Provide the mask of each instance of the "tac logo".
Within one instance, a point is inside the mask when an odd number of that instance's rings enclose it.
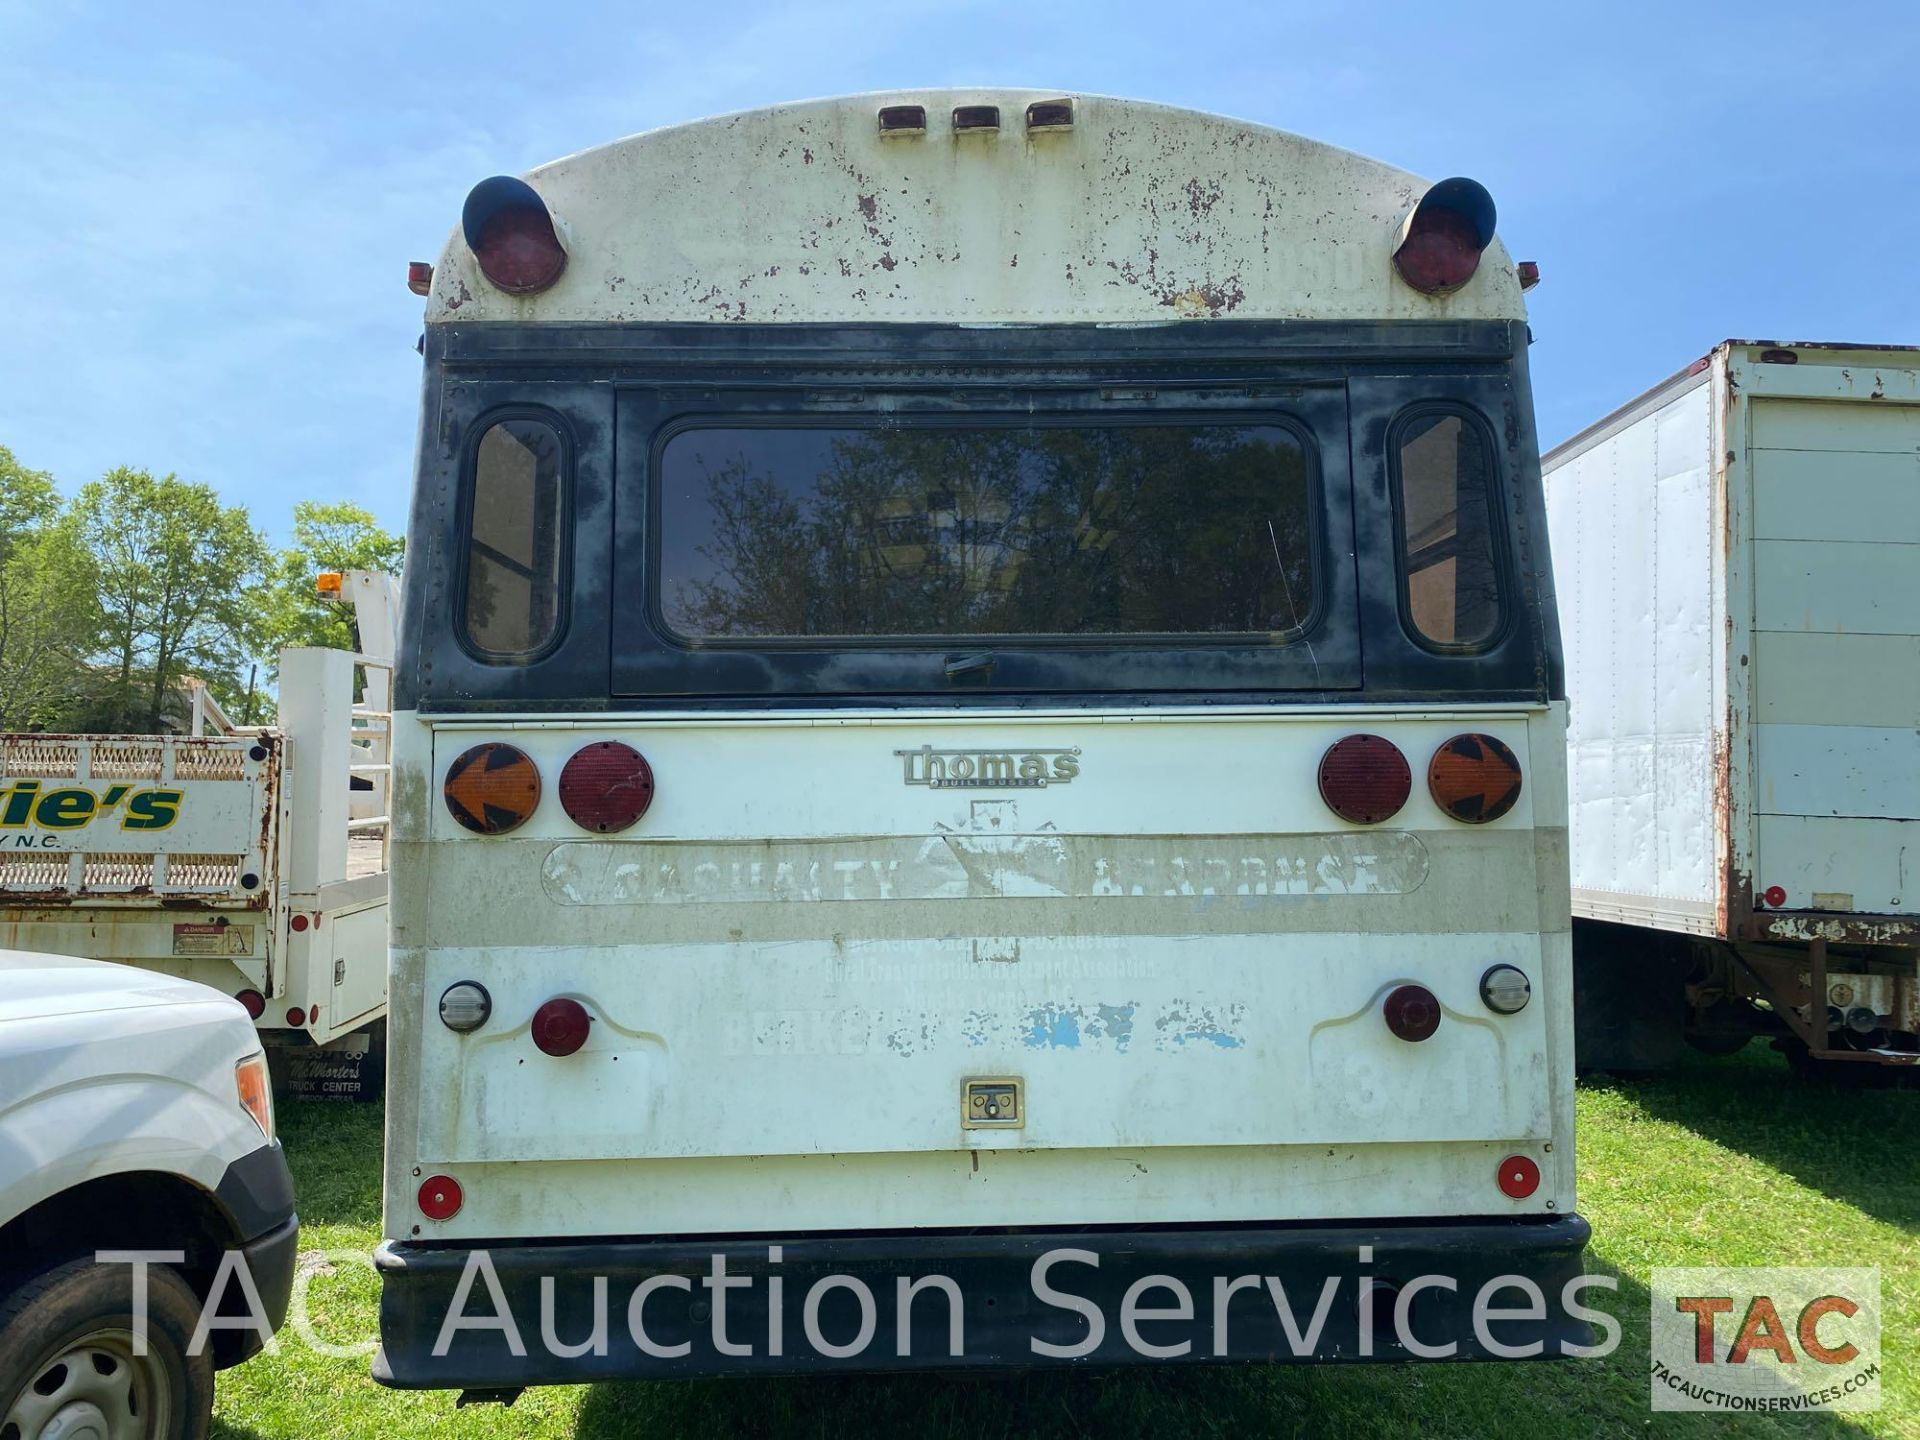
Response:
[[[1871,1410],[1880,1407],[1880,1271],[1868,1268],[1723,1268],[1654,1269],[1651,1290],[1651,1400],[1654,1411],[1778,1412]]]
[[[33,828],[55,832],[75,831],[117,815],[121,831],[150,832],[166,830],[178,820],[185,791],[176,788],[110,784],[98,791],[88,786],[69,783],[45,785],[40,780],[19,780],[0,786],[0,831],[18,831]]]

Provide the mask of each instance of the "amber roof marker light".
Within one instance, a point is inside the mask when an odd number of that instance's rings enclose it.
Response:
[[[502,835],[524,823],[538,806],[542,788],[540,773],[531,758],[512,745],[493,742],[473,746],[457,757],[449,767],[443,785],[443,795],[452,818],[465,829],[483,835]]]
[[[1469,824],[1483,824],[1498,820],[1512,810],[1521,793],[1523,781],[1520,763],[1512,749],[1495,737],[1481,732],[1454,736],[1438,747],[1429,765],[1428,780],[1433,799],[1452,819]]]

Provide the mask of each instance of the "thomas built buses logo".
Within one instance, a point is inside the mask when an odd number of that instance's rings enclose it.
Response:
[[[1720,1267],[1716,1268],[1655,1268],[1651,1286],[1651,1404],[1653,1410],[1785,1413],[1826,1410],[1855,1411],[1877,1409],[1881,1402],[1881,1327],[1879,1270],[1871,1268]]]
[[[57,849],[62,836],[117,817],[118,829],[128,832],[147,833],[167,830],[178,820],[185,791],[175,788],[112,783],[101,790],[70,783],[46,785],[37,780],[21,780],[0,785],[0,849]]]
[[[1034,789],[1071,782],[1080,772],[1080,751],[1079,747],[1013,751],[942,749],[924,745],[916,750],[897,750],[892,753],[902,761],[904,784],[953,789]]]

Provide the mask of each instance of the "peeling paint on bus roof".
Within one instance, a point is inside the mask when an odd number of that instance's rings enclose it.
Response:
[[[457,229],[436,266],[427,321],[1153,323],[1192,319],[1524,319],[1517,269],[1496,239],[1469,284],[1447,297],[1427,297],[1398,280],[1390,258],[1403,219],[1428,183],[1396,168],[1296,135],[1202,113],[1107,97],[1075,96],[1072,125],[1041,130],[1019,124],[956,135],[949,119],[955,105],[996,104],[1009,119],[1059,92],[960,90],[858,96],[783,105],[651,131],[550,163],[526,176],[553,212],[570,261],[557,283],[538,295],[510,296],[486,282]],[[881,135],[876,116],[883,105],[903,100],[926,105],[925,133]]]

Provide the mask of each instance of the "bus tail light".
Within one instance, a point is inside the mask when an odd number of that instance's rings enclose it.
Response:
[[[1435,801],[1452,819],[1471,824],[1485,824],[1505,816],[1517,801],[1522,789],[1522,769],[1512,749],[1492,735],[1473,733],[1454,736],[1439,747],[1429,765],[1429,788]]]
[[[1409,286],[1428,295],[1445,295],[1465,285],[1475,273],[1483,251],[1493,239],[1497,212],[1490,194],[1476,181],[1456,176],[1433,185],[1407,215],[1393,254],[1394,267]]]
[[[1501,1162],[1497,1179],[1499,1187],[1510,1199],[1521,1200],[1530,1197],[1537,1191],[1542,1176],[1538,1164],[1527,1156],[1515,1155],[1508,1157]]]
[[[451,1176],[435,1175],[425,1179],[420,1186],[417,1199],[420,1211],[428,1220],[443,1221],[453,1218],[462,1207],[464,1199],[462,1187]]]
[[[581,748],[567,761],[557,785],[562,809],[582,828],[604,834],[626,830],[645,814],[655,794],[654,776],[647,761],[636,749],[616,741],[599,741]]]
[[[531,758],[514,746],[495,742],[470,747],[453,761],[443,783],[443,795],[452,818],[466,830],[491,836],[506,833],[526,822],[538,805],[542,788],[540,773]]]
[[[1390,741],[1377,735],[1362,734],[1344,737],[1327,750],[1318,769],[1318,785],[1324,801],[1335,814],[1354,824],[1376,824],[1391,818],[1405,805],[1411,790],[1411,770],[1403,753]]]
[[[545,1054],[556,1057],[570,1056],[580,1050],[587,1040],[592,1019],[583,1005],[575,999],[560,997],[545,1002],[536,1011],[531,1024],[533,1043]]]
[[[1443,1012],[1436,996],[1424,986],[1409,984],[1397,987],[1388,996],[1383,1007],[1383,1017],[1390,1031],[1402,1041],[1419,1042],[1428,1039],[1437,1031]]]
[[[464,237],[483,274],[496,287],[510,294],[531,294],[548,288],[560,277],[568,257],[551,215],[538,193],[527,183],[514,177],[496,176],[482,181],[470,193],[463,208],[462,224]]]

